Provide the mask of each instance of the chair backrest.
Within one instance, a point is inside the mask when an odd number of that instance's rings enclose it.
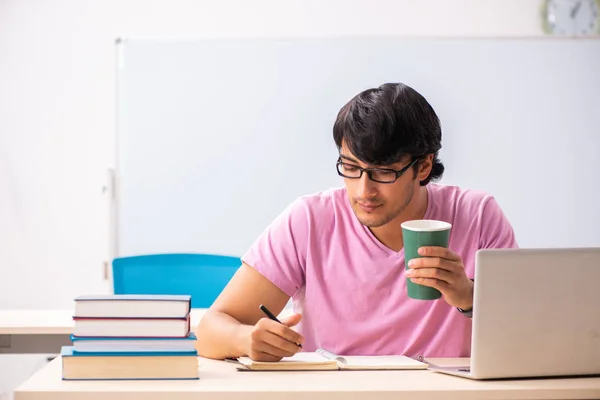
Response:
[[[152,254],[118,258],[113,260],[112,265],[114,294],[186,294],[192,296],[192,308],[208,308],[214,301],[240,266],[242,261],[236,257],[206,254]]]

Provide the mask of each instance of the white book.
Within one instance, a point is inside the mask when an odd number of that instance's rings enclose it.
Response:
[[[343,356],[337,355],[324,349],[319,349],[314,352],[300,352],[290,357],[285,357],[281,360],[276,362],[267,362],[255,361],[247,357],[241,357],[237,359],[240,365],[238,369],[246,370],[265,371],[269,370],[273,371],[280,370],[394,370],[427,369],[428,364],[403,355],[361,356]]]
[[[74,317],[122,318],[183,318],[190,312],[191,306],[191,296],[185,295],[89,295],[87,296],[80,296],[75,299],[75,308]]]
[[[88,318],[74,317],[74,326],[73,335],[77,337],[163,337],[180,338],[187,337],[190,332],[190,322],[189,315],[185,318]]]

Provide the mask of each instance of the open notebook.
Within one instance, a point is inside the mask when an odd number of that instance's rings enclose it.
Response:
[[[395,370],[418,369],[427,369],[427,364],[402,355],[376,356],[339,356],[324,349],[319,349],[315,352],[300,352],[291,357],[286,357],[277,362],[268,362],[254,361],[248,357],[241,357],[237,359],[239,370],[270,371],[299,370]]]

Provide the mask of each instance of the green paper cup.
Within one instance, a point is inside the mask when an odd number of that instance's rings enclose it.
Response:
[[[408,269],[408,262],[414,258],[422,258],[418,253],[418,249],[423,246],[429,246],[448,247],[449,238],[452,225],[444,221],[430,220],[414,220],[408,221],[401,224],[403,235],[405,262],[405,268]],[[426,300],[434,300],[441,297],[441,292],[434,288],[417,284],[407,278],[407,288],[408,296],[413,299]]]

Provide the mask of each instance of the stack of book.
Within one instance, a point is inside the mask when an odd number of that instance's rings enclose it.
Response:
[[[62,376],[64,380],[140,379],[198,379],[198,368],[197,353],[194,346],[196,338],[190,328],[191,296],[163,295],[106,295],[104,296],[81,296],[75,299],[74,328],[71,337],[73,345],[62,347]]]

